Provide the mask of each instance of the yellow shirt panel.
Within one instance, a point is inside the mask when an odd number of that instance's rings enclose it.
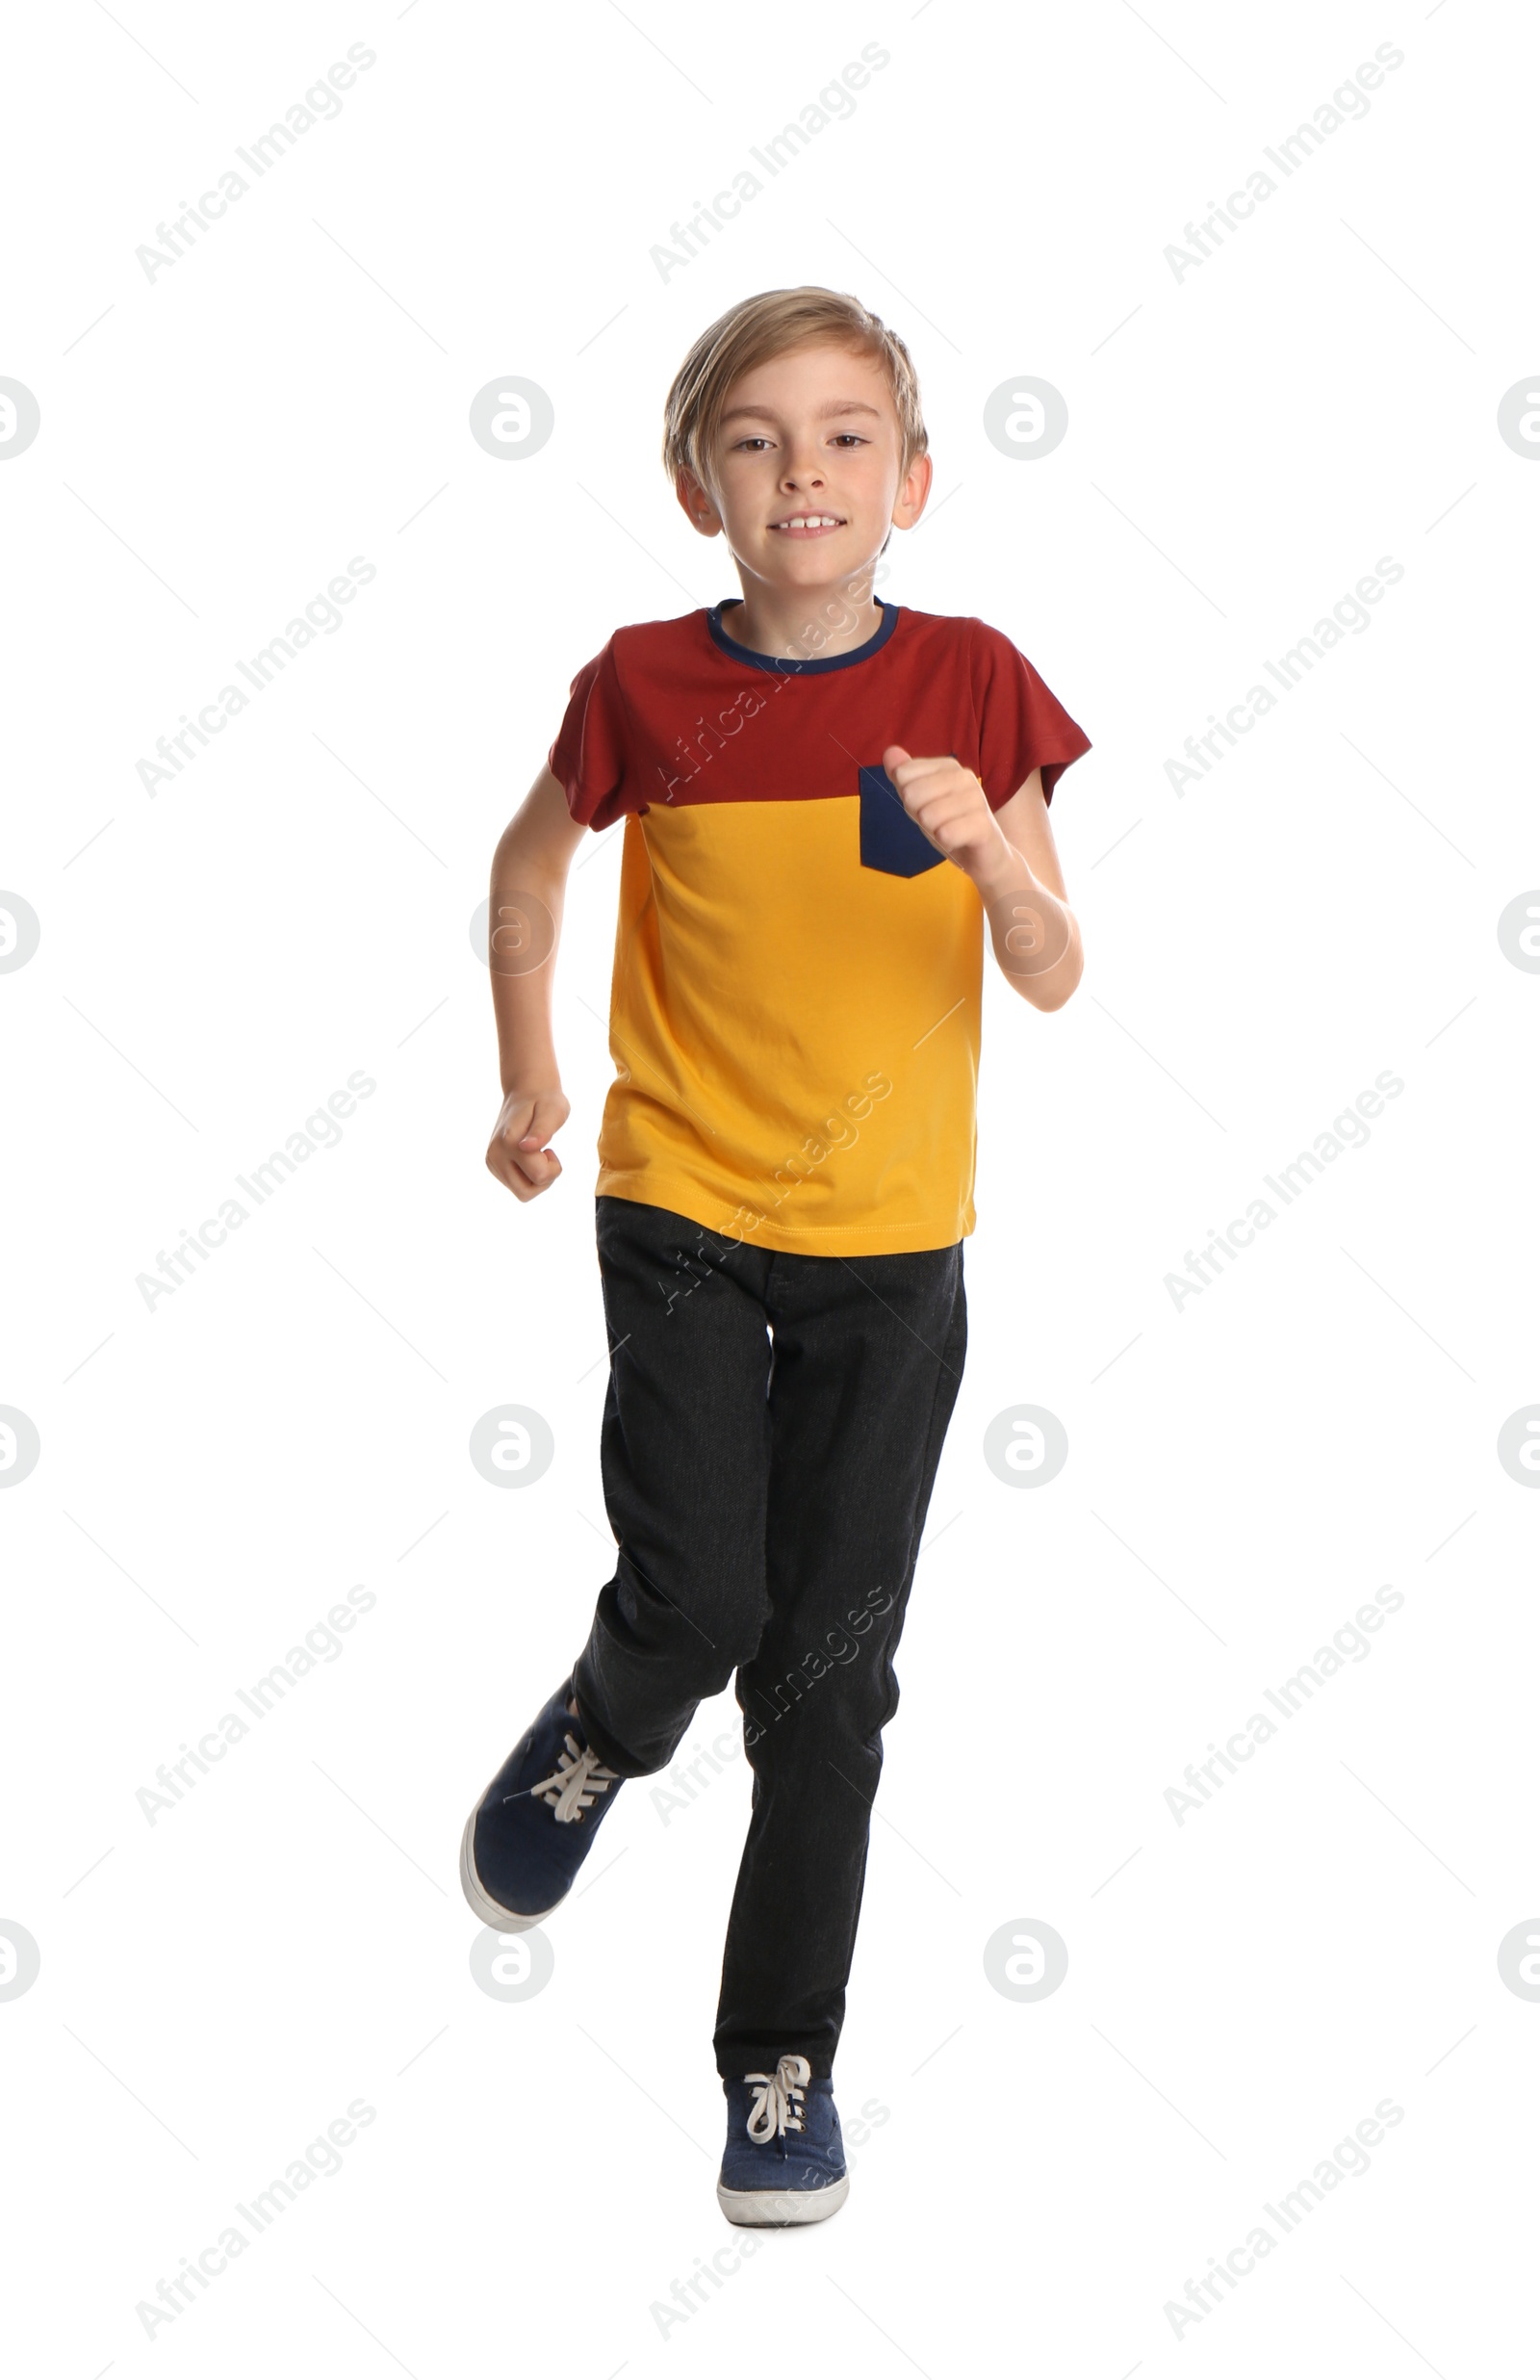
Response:
[[[910,878],[860,863],[860,800],[847,797],[654,805],[626,820],[611,1012],[611,1049],[618,1071],[603,1114],[598,1192],[673,1208],[718,1235],[794,1254],[904,1253],[951,1245],[972,1231],[983,949],[983,907],[974,885],[947,860]]]

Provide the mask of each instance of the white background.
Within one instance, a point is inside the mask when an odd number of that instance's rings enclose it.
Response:
[[[5,885],[40,918],[37,956],[3,978],[11,1227],[0,1396],[40,1433],[38,1467],[4,1495],[1,1915],[40,1945],[38,1980],[0,2007],[10,2351],[27,2374],[781,2372],[788,2360],[901,2372],[1494,2374],[1532,2330],[1537,2006],[1499,1978],[1498,1942],[1535,1913],[1533,1540],[1540,1502],[1498,1464],[1499,1427],[1534,1399],[1534,978],[1499,949],[1498,915],[1540,879],[1532,788],[1534,469],[1497,436],[1499,399],[1533,369],[1533,22],[1482,6],[837,7],[801,13],[429,1],[228,10],[68,0],[13,20],[0,147],[9,239],[0,370],[36,393],[42,429],[4,469]],[[552,1984],[512,2005],[475,1988],[454,1863],[464,1813],[577,1649],[610,1565],[597,1458],[605,1355],[590,1204],[620,838],[579,855],[559,970],[566,1178],[520,1208],[482,1167],[499,1096],[488,981],[469,938],[496,837],[542,763],[574,673],[613,629],[735,593],[725,552],[688,531],[656,461],[663,392],[691,340],[740,296],[808,280],[856,291],[911,345],[937,470],[929,517],[889,548],[888,597],[1004,629],[1093,738],[1053,811],[1089,966],[1057,1017],[988,984],[970,1356],[910,1612],[837,2082],[844,2115],[883,2108],[832,2224],[775,2238],[666,2331],[653,2308],[732,2235],[712,2195],[723,2124],[709,2031],[749,1781],[740,1759],[670,1824],[633,1783],[552,1939]],[[153,1826],[135,1797],[358,1581],[378,1597],[345,1645]],[[377,576],[270,690],[152,799],[135,766],[358,555]],[[376,1093],[191,1280],[149,1311],[135,1281],[360,1068]],[[1405,1604],[1254,1760],[1179,1826],[1165,1795],[1386,1582]],[[1386,1069],[1405,1091],[1218,1281],[1177,1308],[1164,1281]],[[1405,576],[1251,735],[1179,798],[1165,766],[1385,556]],[[1404,64],[1217,252],[1178,280],[1162,252],[1386,41]],[[153,280],[135,253],[357,41],[376,54],[343,104]],[[702,254],[663,277],[649,251],[872,41],[888,65]],[[135,2312],[356,2098],[377,2112],[343,2160],[152,2339]],[[1371,2159],[1179,2339],[1165,2309],[1386,2098],[1405,2111]],[[500,1493],[471,1467],[470,1429],[499,1400],[546,1415],[557,1455],[538,1484]],[[540,454],[500,463],[468,435],[471,398],[506,373],[549,391],[557,426]],[[1051,456],[1008,457],[982,431],[988,394],[1025,373],[1064,391],[1070,429]],[[1028,1493],[985,1467],[985,1427],[1019,1402],[1063,1418],[1068,1464]],[[1068,1943],[1066,1981],[1035,2005],[990,1987],[985,1941],[1036,1918]]]

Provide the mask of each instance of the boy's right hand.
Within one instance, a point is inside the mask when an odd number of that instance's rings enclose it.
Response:
[[[506,1093],[486,1154],[487,1168],[524,1203],[533,1198],[548,1187],[563,1171],[559,1160],[546,1142],[568,1120],[570,1104],[558,1086],[535,1090],[514,1089]]]

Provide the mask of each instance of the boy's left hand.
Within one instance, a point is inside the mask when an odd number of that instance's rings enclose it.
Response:
[[[1004,852],[1005,839],[978,778],[950,755],[915,758],[895,743],[884,749],[882,764],[911,816],[933,844],[973,879],[992,871]]]

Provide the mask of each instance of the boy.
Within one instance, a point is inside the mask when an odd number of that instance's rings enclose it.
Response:
[[[1057,1009],[1077,984],[1082,957],[1046,815],[1055,779],[1090,743],[1005,635],[975,619],[928,615],[873,598],[874,567],[890,532],[921,517],[933,472],[907,348],[851,297],[805,286],[737,304],[696,342],[667,398],[664,463],[692,527],[727,540],[743,594],[682,617],[620,629],[578,676],[548,765],[499,842],[492,872],[492,975],[504,1096],[486,1163],[522,1202],[544,1193],[562,1172],[549,1141],[569,1116],[552,1044],[551,984],[567,868],[585,834],[626,818],[610,1022],[616,1071],[601,1130],[596,1229],[611,1361],[600,1453],[618,1560],[583,1650],[467,1820],[460,1873],[472,1909],[500,1932],[540,1924],[564,1898],[625,1778],[666,1769],[698,1706],[734,1676],[755,1779],[751,1819],[728,1930],[714,2046],[730,2119],[718,2201],[735,2224],[806,2222],[834,2213],[848,2189],[833,2084],[886,1725],[899,1701],[892,1659],[966,1344],[962,1242],[971,1231],[984,918],[1005,976],[1039,1010]]]

